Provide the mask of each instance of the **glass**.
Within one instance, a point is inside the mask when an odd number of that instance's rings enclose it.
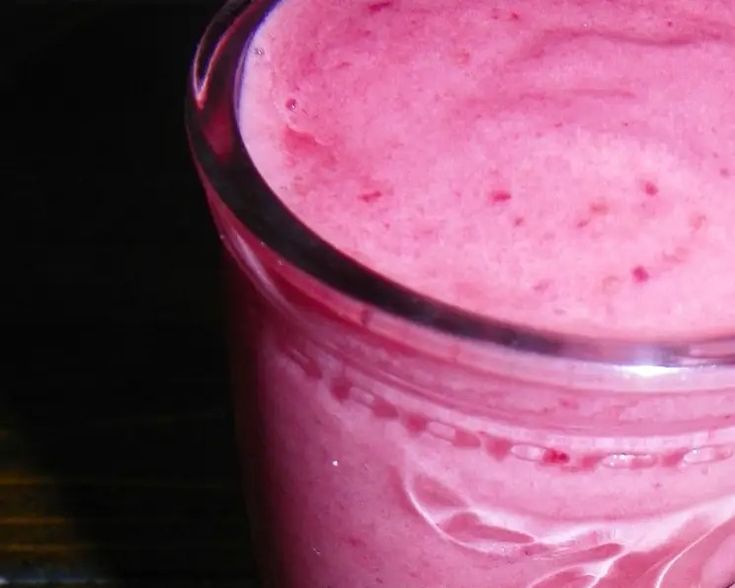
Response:
[[[387,280],[342,255],[293,217],[261,179],[241,141],[235,114],[242,65],[250,37],[273,3],[236,1],[226,4],[207,30],[196,55],[189,87],[187,122],[192,149],[221,238],[229,252],[236,403],[248,493],[266,586],[281,588],[427,588],[590,588],[725,588],[735,582],[735,337],[731,334],[707,341],[642,342],[603,340],[534,331],[457,310]]]

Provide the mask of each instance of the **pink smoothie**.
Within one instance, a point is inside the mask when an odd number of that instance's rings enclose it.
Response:
[[[292,212],[321,237],[365,266],[424,295],[502,321],[577,335],[653,340],[735,334],[735,4],[726,0],[672,1],[284,0],[271,12],[248,46],[239,99],[239,123],[244,143],[264,179]],[[704,370],[658,381],[655,367],[614,378],[596,366],[570,370],[564,382],[551,382],[527,359],[524,370],[509,370],[509,359],[457,342],[443,345],[418,329],[377,324],[262,249],[220,204],[213,203],[224,235],[262,293],[255,332],[263,467],[278,588],[724,588],[735,581],[735,380],[732,371]]]
[[[735,221],[735,4],[723,1],[527,2],[410,0],[380,1],[289,0],[278,7],[253,40],[239,116],[245,142],[259,169],[283,201],[311,228],[353,258],[416,290],[463,308],[518,323],[565,331],[648,337],[735,331],[735,246],[731,243]]]

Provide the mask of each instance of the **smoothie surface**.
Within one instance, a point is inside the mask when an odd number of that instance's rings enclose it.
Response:
[[[564,332],[634,338],[699,337],[735,333],[735,3],[726,0],[616,1],[386,0],[382,1],[286,0],[274,8],[249,44],[237,114],[244,143],[265,180],[290,210],[321,237],[357,261],[422,294],[500,320]]]

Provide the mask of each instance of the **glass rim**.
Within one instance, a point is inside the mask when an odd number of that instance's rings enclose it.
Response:
[[[252,37],[269,12],[280,0],[230,0],[217,13],[205,31],[197,48],[187,86],[186,123],[190,143],[197,165],[230,211],[242,225],[274,253],[313,279],[347,297],[399,319],[435,332],[482,344],[497,346],[515,353],[612,367],[646,375],[680,375],[682,371],[706,368],[735,368],[735,333],[699,339],[643,340],[601,337],[541,329],[505,321],[459,308],[415,291],[356,261],[320,237],[287,208],[259,173],[242,140],[236,113],[238,84]]]

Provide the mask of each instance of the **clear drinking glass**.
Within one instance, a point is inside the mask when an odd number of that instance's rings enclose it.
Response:
[[[229,2],[210,25],[198,49],[190,80],[187,121],[192,149],[222,239],[229,253],[236,404],[249,499],[266,585],[281,588],[586,588],[725,588],[735,582],[735,337],[731,332],[711,340],[649,343],[595,339],[537,332],[457,310],[393,283],[346,257],[319,238],[288,211],[260,177],[242,143],[235,115],[242,64],[251,36],[273,2]]]

